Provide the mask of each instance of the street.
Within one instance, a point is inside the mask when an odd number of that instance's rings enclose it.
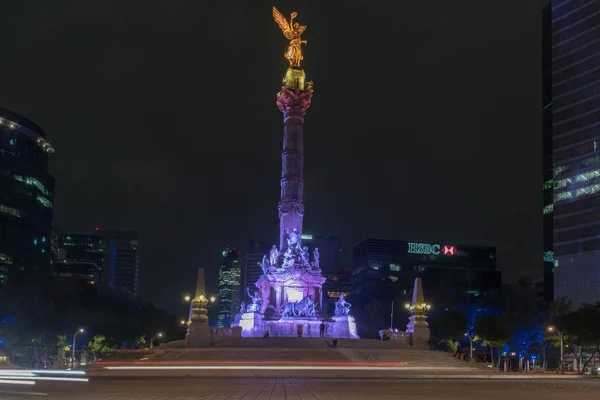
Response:
[[[485,380],[455,379],[451,380],[435,379],[318,379],[284,378],[269,379],[213,378],[141,378],[95,377],[89,383],[41,382],[33,386],[21,387],[0,384],[0,398],[4,400],[15,399],[36,399],[41,398],[49,400],[75,399],[86,400],[189,400],[197,399],[258,400],[282,400],[286,399],[303,400],[394,399],[409,400],[446,399],[450,400],[474,398],[512,400],[538,398],[546,400],[572,400],[597,398],[600,394],[600,379],[589,378],[565,380]]]

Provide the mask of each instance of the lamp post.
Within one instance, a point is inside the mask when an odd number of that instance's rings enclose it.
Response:
[[[564,373],[564,334],[560,332],[560,331],[553,327],[548,327],[548,331],[552,332],[556,332],[559,335],[560,339],[560,367],[561,373]]]
[[[81,328],[80,329],[76,331],[73,338],[72,351],[72,366],[75,363],[76,339],[79,333],[83,333],[85,329]]]
[[[467,333],[465,333],[464,336],[468,337],[470,344],[470,352],[469,361],[471,361],[473,356],[473,343],[471,335],[470,335]]]
[[[157,337],[160,338],[163,336],[163,333],[157,333],[156,335],[152,337],[151,342],[151,348],[155,347],[154,346],[154,341]]]

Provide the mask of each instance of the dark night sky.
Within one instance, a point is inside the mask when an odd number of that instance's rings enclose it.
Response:
[[[141,239],[141,275],[145,299],[173,311],[178,309],[181,292],[193,290],[196,267],[217,268],[221,249],[228,244],[241,247],[251,237],[275,242],[278,236],[278,207],[282,118],[274,103],[287,63],[282,54],[287,44],[271,16],[272,4],[286,15],[296,9],[299,22],[307,25],[304,69],[315,84],[315,94],[305,122],[305,232],[339,236],[350,247],[366,237],[495,245],[505,280],[513,280],[523,273],[537,274],[541,266],[541,6],[536,1],[427,0],[417,1],[294,1],[108,0],[65,1],[21,0],[3,4],[0,104],[41,124],[57,152],[52,157],[51,171],[56,179],[56,223],[61,230],[88,231],[95,228],[139,230]]]

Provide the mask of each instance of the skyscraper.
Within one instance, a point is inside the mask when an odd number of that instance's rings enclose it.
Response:
[[[44,131],[34,123],[23,117],[6,109],[0,108],[0,281],[4,280],[11,269],[26,270],[48,270],[50,266],[52,229],[53,222],[54,178],[48,174],[48,154],[54,153],[52,146],[46,141]]]
[[[107,247],[109,257],[105,258],[104,264],[105,272],[105,276],[108,286],[112,289],[129,294],[133,296],[138,296],[139,282],[139,264],[138,241],[138,236],[137,232],[130,231],[98,230],[98,233],[103,237]]]
[[[262,275],[263,271],[260,265],[263,259],[264,255],[270,251],[271,246],[264,242],[255,240],[250,240],[247,244],[246,251],[244,252],[241,276],[241,289],[240,298],[245,300],[246,296],[245,293],[247,288],[252,292],[256,290],[255,284]]]
[[[543,159],[543,182],[542,186],[543,194],[543,246],[544,251],[543,256],[543,279],[542,286],[543,298],[545,302],[551,302],[553,299],[553,271],[554,261],[553,238],[553,172],[552,149],[552,30],[551,6],[549,3],[543,10],[542,17],[543,37],[542,35],[543,53],[543,101],[542,105],[543,109],[543,126],[542,137]]]
[[[344,268],[343,263],[343,245],[340,239],[334,236],[314,235],[304,233],[302,236],[303,245],[307,246],[311,255],[316,247],[319,249],[320,259],[320,267],[324,275],[333,274],[340,274]],[[347,271],[350,272],[352,268],[348,268]]]
[[[139,280],[139,262],[137,232],[102,230],[98,229],[92,234],[63,233],[59,235],[59,247],[65,250],[66,254],[65,260],[72,263],[78,262],[92,262],[102,269],[102,283],[108,289],[126,293],[132,296],[138,296]]]
[[[554,209],[554,298],[569,297],[575,307],[584,302],[594,302],[600,298],[600,104],[600,26],[600,1],[572,1],[552,1],[552,113]]]
[[[239,252],[234,248],[228,247],[222,253],[222,260],[219,268],[218,285],[218,292],[217,296],[220,309],[217,322],[217,327],[229,327],[235,316],[240,310],[241,301],[240,298],[240,289],[241,273]]]

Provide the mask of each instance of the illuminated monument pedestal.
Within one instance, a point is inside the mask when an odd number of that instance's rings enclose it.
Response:
[[[328,327],[327,334],[329,337],[336,338],[349,338],[358,339],[359,337],[357,333],[356,323],[353,316],[348,315],[346,316],[334,317],[332,318],[334,322]]]

